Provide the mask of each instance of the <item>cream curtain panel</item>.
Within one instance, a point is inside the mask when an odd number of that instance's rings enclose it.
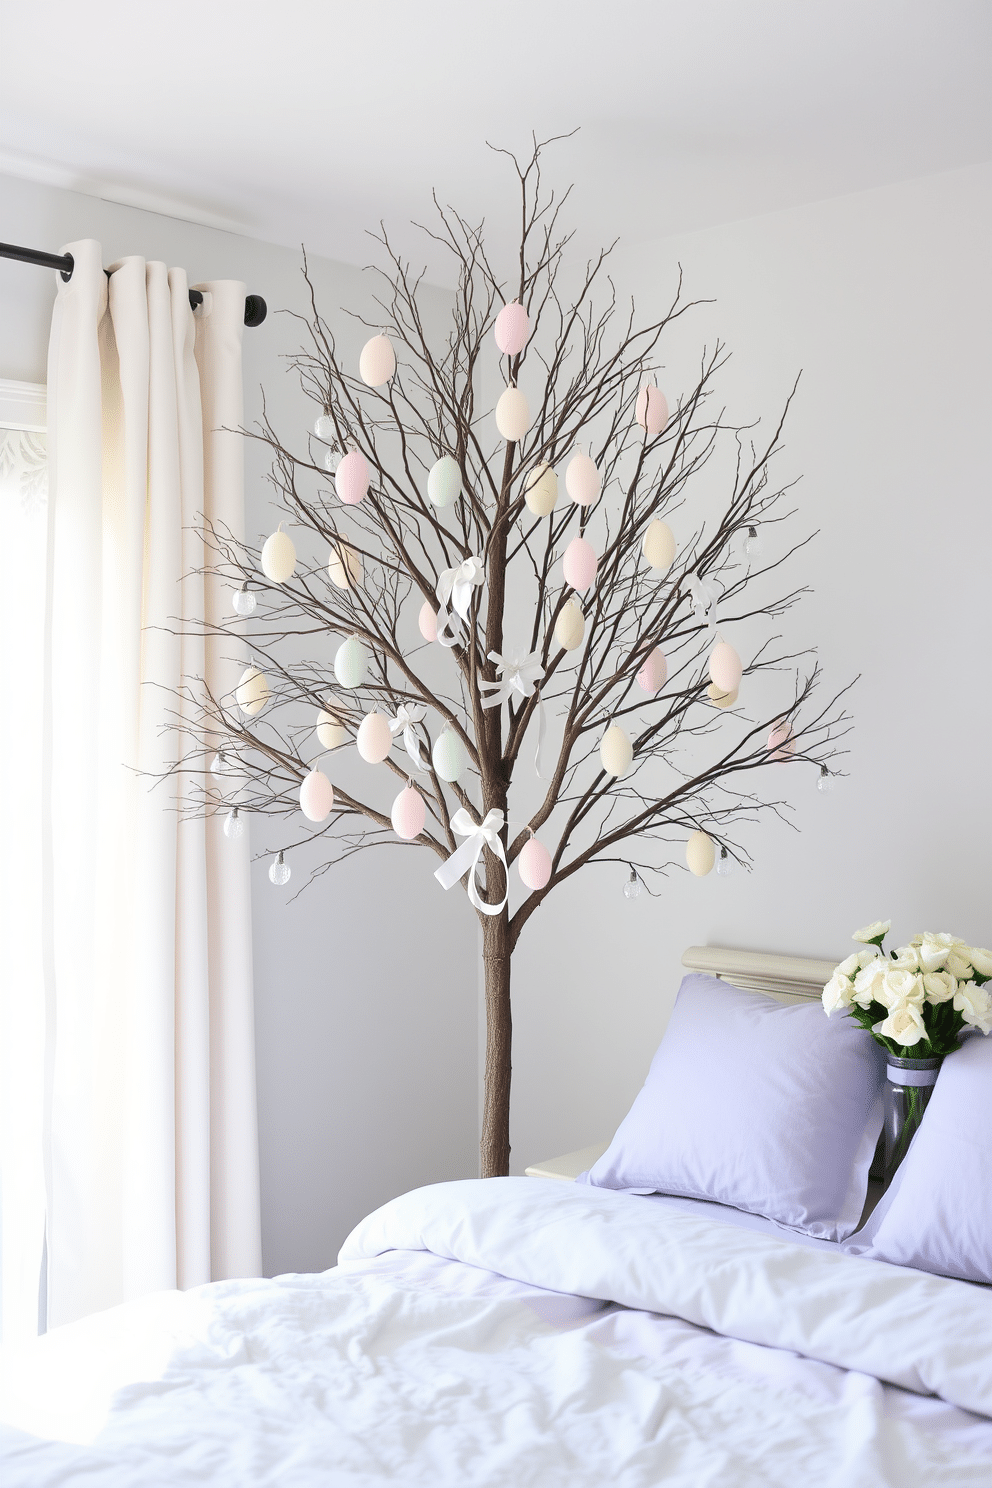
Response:
[[[49,926],[46,1160],[49,1327],[156,1289],[261,1274],[247,842],[224,839],[219,818],[180,823],[175,780],[151,788],[140,772],[160,772],[173,758],[177,737],[163,728],[182,678],[198,677],[222,695],[235,687],[240,667],[231,646],[177,635],[181,621],[227,611],[230,588],[202,578],[203,544],[193,529],[201,517],[244,534],[243,441],[233,432],[244,418],[241,355],[245,284],[229,281],[203,284],[204,305],[191,312],[185,271],[132,256],[114,265],[108,281],[98,242],[68,244],[76,264],[70,282],[59,284],[49,350],[50,600],[46,759],[51,817],[45,855]]]

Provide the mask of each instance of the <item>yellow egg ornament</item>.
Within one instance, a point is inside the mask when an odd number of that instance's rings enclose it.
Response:
[[[605,773],[618,779],[624,777],[629,771],[633,758],[633,748],[630,740],[622,728],[615,724],[610,726],[604,735],[600,747],[601,764]]]
[[[339,713],[333,710],[334,699],[328,697],[327,702],[328,706],[318,712],[315,732],[319,742],[324,750],[330,751],[339,747],[347,741],[348,735]]]
[[[253,665],[249,665],[243,673],[235,692],[235,700],[242,713],[248,717],[253,717],[262,711],[271,696],[265,675]]]
[[[578,601],[572,598],[563,606],[555,625],[555,639],[564,650],[571,651],[581,646],[584,638],[584,613]]]
[[[518,442],[526,436],[531,424],[531,416],[525,395],[515,385],[505,389],[497,402],[495,413],[497,428],[502,438],[509,442]]]
[[[704,831],[698,830],[689,837],[686,846],[686,861],[691,872],[696,876],[705,876],[710,873],[714,866],[715,860],[715,846],[713,841]]]
[[[296,553],[294,544],[288,534],[283,531],[284,523],[280,522],[276,531],[267,538],[261,550],[261,565],[264,575],[271,582],[278,584],[285,583],[294,574],[296,562]]]
[[[670,528],[662,519],[655,518],[649,525],[642,538],[642,553],[651,568],[663,576],[669,571],[676,555],[675,537]]]
[[[714,682],[707,687],[707,696],[710,702],[716,707],[722,709],[733,707],[737,703],[739,689],[728,691],[720,689]]]
[[[360,554],[347,543],[340,541],[330,552],[328,560],[328,575],[332,583],[339,589],[349,590],[360,585],[363,578],[363,566]]]
[[[556,505],[558,494],[558,481],[556,473],[547,462],[542,462],[529,473],[525,480],[525,500],[528,510],[535,516],[539,518],[549,515]]]

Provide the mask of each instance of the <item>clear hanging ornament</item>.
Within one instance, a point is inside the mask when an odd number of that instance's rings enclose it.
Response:
[[[825,765],[821,765],[819,774],[817,778],[816,785],[818,791],[825,794],[829,794],[835,789],[836,781],[836,776],[832,774]]]
[[[748,558],[759,557],[763,550],[763,540],[756,526],[750,525],[743,546],[744,555]]]
[[[314,433],[317,438],[325,442],[331,442],[337,437],[334,422],[330,414],[324,413],[317,418],[314,424]]]
[[[238,807],[233,807],[226,817],[223,826],[224,835],[231,840],[239,840],[244,836],[246,828],[245,822],[241,816]]]
[[[736,864],[734,858],[730,855],[725,847],[721,847],[720,854],[716,867],[717,874],[721,876],[728,876],[734,871]]]
[[[284,853],[281,849],[269,868],[268,876],[271,882],[278,886],[283,886],[288,882],[291,876],[291,868],[284,858]]]
[[[218,780],[222,780],[236,773],[236,765],[224,751],[220,750],[214,757],[209,767],[212,775]]]
[[[642,889],[642,884],[636,871],[631,865],[630,872],[630,876],[623,886],[623,892],[625,897],[631,901],[635,900],[640,896]]]
[[[239,590],[235,591],[232,597],[232,607],[239,616],[246,617],[250,615],[255,611],[257,602],[255,594],[249,590],[247,580]]]
[[[342,456],[339,450],[332,448],[326,452],[324,459],[325,468],[331,473],[335,473],[341,462]]]

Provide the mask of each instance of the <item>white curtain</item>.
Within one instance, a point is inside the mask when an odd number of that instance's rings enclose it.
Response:
[[[175,758],[178,738],[164,727],[183,677],[200,677],[222,695],[236,685],[239,666],[231,647],[178,635],[184,624],[230,606],[230,591],[197,575],[205,556],[194,527],[204,518],[243,535],[243,440],[235,432],[243,418],[241,355],[245,284],[227,281],[200,285],[205,304],[192,314],[185,271],[132,256],[105,273],[99,243],[69,243],[76,266],[68,283],[59,283],[49,350],[50,593],[46,768],[50,816],[45,847],[48,1057],[45,1135],[49,1327],[153,1290],[261,1273],[247,840],[226,840],[218,817],[180,824],[177,782],[148,785]]]

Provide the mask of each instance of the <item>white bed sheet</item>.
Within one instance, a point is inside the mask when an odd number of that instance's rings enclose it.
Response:
[[[450,1184],[404,1196],[365,1221],[346,1244],[339,1267],[322,1275],[227,1283],[148,1298],[57,1331],[8,1359],[0,1388],[0,1478],[5,1488],[122,1488],[126,1485],[364,1485],[532,1485],[715,1488],[880,1488],[977,1487],[992,1484],[992,1336],[992,1296],[974,1288],[840,1255],[827,1256],[641,1199],[525,1179]],[[937,1388],[954,1403],[918,1392]]]

